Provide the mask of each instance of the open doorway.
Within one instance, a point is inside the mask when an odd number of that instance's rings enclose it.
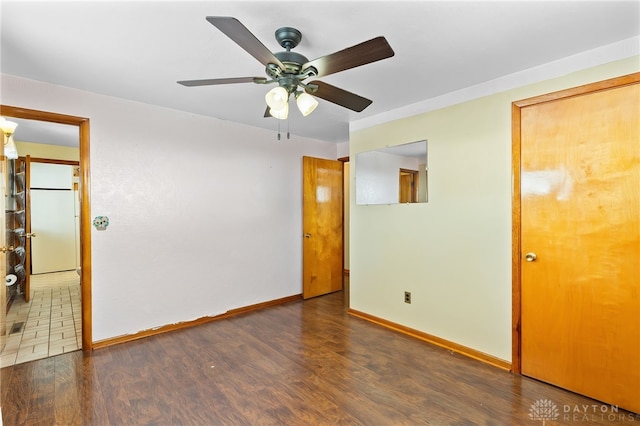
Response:
[[[75,144],[78,158],[74,161],[56,158],[56,154],[48,155],[42,150],[35,156],[24,157],[22,152],[18,152],[22,159],[35,160],[35,163],[42,164],[69,166],[73,176],[70,191],[78,200],[77,205],[73,207],[74,227],[78,237],[78,246],[73,248],[74,263],[71,268],[64,267],[65,271],[55,271],[51,274],[41,274],[36,284],[46,288],[71,282],[77,282],[77,305],[75,309],[80,311],[80,319],[76,313],[76,324],[66,324],[81,329],[81,341],[77,342],[78,349],[88,350],[92,347],[91,324],[91,279],[90,236],[89,176],[89,120],[85,118],[0,105],[0,113],[3,117],[19,122],[18,129],[22,126],[23,130],[44,131],[43,137],[21,137],[17,129],[14,137],[20,146],[20,140],[32,141],[38,144],[52,145],[52,152],[56,152],[54,146],[67,146]],[[75,135],[75,143],[61,142],[57,131],[70,132]],[[24,233],[33,238],[33,230],[27,228]],[[53,193],[47,188],[42,188],[48,197]],[[34,294],[29,288],[27,298]],[[68,338],[71,330],[66,329]],[[30,190],[26,181],[25,189]],[[46,275],[48,279],[41,279]]]
[[[55,142],[55,137],[43,133],[40,137],[28,128],[35,125],[42,129],[40,122],[12,119],[20,122],[18,127],[24,129],[18,136],[17,146],[20,157],[9,160],[7,180],[11,183],[5,197],[6,246],[10,248],[6,261],[6,267],[14,285],[6,286],[6,342],[1,354],[0,363],[3,367],[75,351],[82,348],[82,317],[80,287],[79,179],[77,171],[79,167],[78,128],[74,126],[55,124],[51,130],[63,128],[62,133],[70,133],[70,146],[54,145],[40,141]]]

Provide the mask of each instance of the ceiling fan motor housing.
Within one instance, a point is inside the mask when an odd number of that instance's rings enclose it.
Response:
[[[287,51],[282,52],[277,52],[273,55],[284,64],[285,68],[283,72],[291,74],[298,74],[302,67],[302,65],[308,62],[308,60],[305,56],[295,52]]]
[[[305,56],[296,52],[286,51],[274,53],[274,56],[286,67],[283,70],[273,64],[269,64],[266,68],[267,74],[273,79],[278,81],[279,85],[286,88],[290,93],[294,92],[300,82],[310,77],[317,75],[317,70],[311,66],[302,71],[302,66],[309,61]]]

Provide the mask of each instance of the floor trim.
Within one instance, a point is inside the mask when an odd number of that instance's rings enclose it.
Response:
[[[218,320],[227,318],[281,304],[302,300],[302,294],[298,294],[282,298],[256,304],[230,310],[220,315],[203,317],[190,321],[183,322],[162,326],[155,328],[141,331],[134,334],[120,336],[93,342],[93,349],[103,348],[144,338],[160,334],[177,330],[196,326]]]
[[[382,326],[407,335],[447,349],[468,357],[472,358],[501,369],[511,371],[511,363],[502,359],[493,356],[462,345],[401,325],[369,314],[352,309],[348,309],[347,313],[351,315]]]

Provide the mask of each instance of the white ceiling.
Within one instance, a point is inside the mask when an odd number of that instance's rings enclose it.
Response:
[[[479,1],[473,2],[451,1],[254,1],[197,1],[97,1],[43,2],[2,0],[1,5],[1,69],[3,73],[208,116],[276,131],[279,120],[264,117],[264,95],[272,87],[250,83],[197,87],[183,87],[175,81],[193,79],[266,76],[260,63],[205,20],[205,16],[232,16],[237,18],[272,52],[283,50],[275,41],[274,31],[283,25],[300,29],[304,38],[295,50],[312,60],[381,35],[385,36],[395,52],[394,57],[319,79],[372,100],[373,104],[359,114],[322,100],[315,112],[304,118],[295,110],[287,124],[292,134],[335,142],[347,142],[349,123],[612,43],[638,36],[640,32],[640,1]]]
[[[15,118],[11,117],[9,120],[17,123],[18,125],[14,133],[14,140],[24,142],[29,142],[42,143],[52,145],[75,147],[79,147],[79,127],[74,125],[69,125],[40,121]]]

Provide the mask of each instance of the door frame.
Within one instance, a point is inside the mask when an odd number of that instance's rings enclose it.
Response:
[[[81,296],[82,318],[82,350],[92,350],[92,334],[91,271],[91,219],[90,196],[90,163],[89,159],[90,133],[90,123],[89,118],[68,115],[5,105],[0,105],[0,115],[10,117],[78,126],[79,130],[80,177],[80,240],[81,262]]]
[[[627,75],[538,96],[517,101],[512,103],[512,229],[512,361],[511,372],[521,374],[521,268],[522,259],[521,238],[521,176],[520,172],[521,158],[521,110],[526,107],[610,89],[640,83],[640,72]]]
[[[345,189],[350,189],[350,176],[345,175],[345,170],[350,160],[349,156],[341,157],[336,160],[342,162],[343,178],[343,200],[342,223],[343,231],[342,236],[343,258],[343,296],[345,310],[350,309],[350,281],[349,277],[350,271],[346,262],[346,258],[347,254],[346,249],[349,248],[345,245],[349,243],[349,237],[348,233],[350,228],[348,223],[349,219],[350,209],[349,205],[350,201],[350,191],[345,191]],[[344,188],[346,184],[348,188]]]

